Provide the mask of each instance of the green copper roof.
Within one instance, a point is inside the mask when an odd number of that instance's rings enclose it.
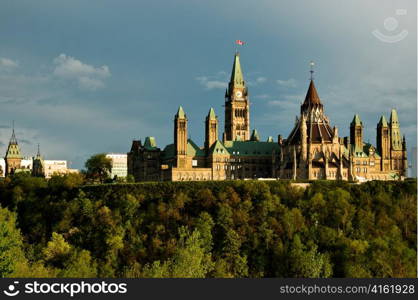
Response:
[[[183,119],[186,118],[185,112],[184,111],[182,107],[183,106],[179,106],[178,110],[176,114],[176,117]]]
[[[188,139],[187,151],[187,155],[190,156],[194,157],[199,156],[205,156],[205,154],[204,150],[200,149],[191,139]]]
[[[398,122],[398,117],[396,109],[392,109],[391,112],[390,119],[390,123],[398,123],[399,121]]]
[[[356,126],[361,126],[362,124],[362,123],[358,114],[355,114],[355,115],[351,123],[352,127],[353,125]]]
[[[386,119],[384,115],[382,115],[379,121],[378,125],[382,127],[388,127],[388,124]]]
[[[187,155],[192,157],[205,156],[205,151],[201,149],[190,139],[188,139],[187,150]],[[170,159],[175,157],[175,148],[174,144],[168,144],[164,149],[162,153],[162,159]]]
[[[379,158],[380,156],[377,152],[376,148],[371,144],[369,143],[364,143],[362,147],[353,147],[352,150],[353,148],[352,152],[354,157],[365,157],[365,158],[370,156],[370,149],[373,149],[375,156]]]
[[[175,155],[175,151],[174,144],[168,144],[164,149],[162,153],[162,159],[169,159],[174,157]]]
[[[225,141],[224,144],[225,148],[229,151],[229,153],[233,155],[244,156],[270,156],[275,149],[276,153],[279,151],[279,145],[276,143],[267,142],[251,141]]]
[[[239,56],[239,53],[236,53],[234,58],[234,62],[231,75],[230,84],[233,84],[235,88],[236,87],[244,87],[245,83],[244,82],[243,74],[241,68]]]
[[[210,147],[209,152],[209,153],[213,155],[220,154],[230,154],[223,144],[218,140]]]
[[[260,141],[260,137],[257,130],[255,128],[252,132],[250,140],[253,141]]]
[[[208,118],[211,120],[216,120],[216,116],[215,112],[213,108],[210,108],[208,115]]]
[[[145,138],[144,147],[148,150],[153,150],[157,148],[157,146],[156,141],[154,137],[147,137]]]

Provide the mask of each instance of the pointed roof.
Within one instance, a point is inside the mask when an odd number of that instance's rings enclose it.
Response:
[[[12,145],[16,145],[18,144],[15,134],[14,126],[14,122],[13,120],[12,131],[12,135],[9,142],[9,145],[14,144]]]
[[[144,148],[146,148],[148,150],[152,150],[156,148],[157,146],[155,138],[156,137],[148,136],[145,139],[144,144]]]
[[[216,120],[216,116],[215,112],[213,108],[210,108],[209,112],[207,118],[208,116],[208,119],[212,120]]]
[[[187,155],[192,157],[201,156],[205,156],[205,151],[204,151],[200,148],[190,139],[188,139],[187,150]]]
[[[351,126],[362,126],[362,122],[358,114],[355,114],[353,119],[351,123]]]
[[[209,153],[213,155],[214,154],[229,154],[229,152],[225,146],[218,140],[216,140],[210,148],[209,151]]]
[[[303,105],[308,106],[309,104],[314,105],[321,105],[321,102],[318,94],[313,80],[311,78],[310,83]]]
[[[267,140],[267,142],[274,142],[273,137],[271,136],[269,136]]]
[[[239,54],[237,51],[235,54],[233,66],[231,74],[230,82],[230,86],[231,84],[235,87],[244,87],[244,79],[240,63]]]
[[[388,124],[386,119],[384,115],[382,115],[379,121],[378,126],[383,127],[388,127]]]
[[[252,132],[250,140],[253,141],[260,141],[260,137],[257,130],[255,128]]]
[[[176,114],[176,117],[183,119],[186,118],[185,112],[184,111],[182,107],[183,106],[179,106],[178,110]]]
[[[15,134],[14,127],[13,125],[12,135],[10,140],[9,143],[5,158],[22,158],[20,151],[20,150]]]
[[[396,123],[400,122],[398,120],[398,115],[396,109],[392,109],[391,112],[390,119],[390,123]]]
[[[36,158],[41,159],[40,146],[39,142],[38,144]]]

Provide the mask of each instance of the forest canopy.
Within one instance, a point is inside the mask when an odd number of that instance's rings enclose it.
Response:
[[[225,278],[248,277],[416,277],[416,216],[417,180],[384,182],[374,181],[359,185],[345,182],[317,181],[305,189],[293,186],[290,181],[253,181],[130,183],[86,185],[72,174],[64,176],[57,176],[49,180],[22,175],[0,181],[0,277],[177,277],[186,278],[221,277]]]

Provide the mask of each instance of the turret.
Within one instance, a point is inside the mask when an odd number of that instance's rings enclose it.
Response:
[[[5,157],[5,165],[6,169],[5,172],[5,176],[12,175],[16,172],[15,171],[21,167],[22,156],[20,152],[20,150],[17,139],[16,138],[14,128],[14,124],[13,122],[12,135],[10,139]]]
[[[390,158],[390,144],[389,127],[385,117],[382,115],[377,125],[377,141],[376,146],[377,144],[377,150],[381,156],[382,160],[385,160]]]
[[[208,154],[209,147],[210,148],[218,139],[218,119],[213,108],[210,108],[208,115],[206,116],[205,125],[205,149]]]
[[[251,138],[250,140],[253,141],[260,141],[260,137],[257,130],[255,129],[252,131]]]
[[[358,114],[355,114],[355,115],[350,125],[350,139],[352,144],[355,148],[356,149],[363,149],[363,124]]]
[[[37,177],[41,177],[45,176],[44,161],[41,155],[40,150],[40,146],[38,143],[38,150],[36,155],[33,159],[32,171],[32,175]]]
[[[390,118],[390,122],[389,127],[390,125],[391,145],[391,150],[402,150],[402,140],[400,130],[400,126],[398,118],[397,112],[394,108],[393,110],[392,108]]]
[[[174,142],[176,158],[176,166],[182,168],[186,167],[187,159],[187,146],[188,140],[187,142],[188,137],[187,130],[187,118],[182,107],[180,106],[175,116],[174,123]]]

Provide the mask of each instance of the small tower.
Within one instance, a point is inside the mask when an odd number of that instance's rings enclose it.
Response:
[[[187,118],[182,107],[180,106],[175,116],[174,123],[174,141],[176,160],[176,167],[181,168],[187,168],[187,146],[188,142],[187,125]]]
[[[382,115],[377,125],[377,139],[376,143],[377,147],[377,150],[381,157],[381,171],[386,171],[390,170],[390,144],[389,127],[386,118]]]
[[[14,126],[14,121],[13,123],[12,130],[12,134],[7,150],[5,158],[5,165],[6,169],[5,172],[5,176],[13,175],[17,169],[21,167],[22,156],[21,155],[19,146],[15,135]]]
[[[258,141],[256,142],[260,141],[260,137],[258,133],[257,129],[253,129],[250,140],[253,141]]]
[[[402,144],[402,159],[403,163],[402,164],[403,172],[401,174],[404,176],[406,176],[408,166],[407,157],[407,152],[406,139],[404,134]]]
[[[356,114],[353,119],[350,125],[350,139],[353,144],[354,148],[362,150],[363,148],[363,125],[358,114]]]
[[[38,149],[36,157],[33,158],[32,175],[38,177],[43,177],[45,176],[44,161],[40,153],[40,146],[38,143]]]
[[[206,116],[205,125],[205,149],[208,154],[209,147],[210,148],[218,139],[218,119],[213,108],[210,108],[208,115]]]
[[[306,118],[304,114],[302,114],[300,122],[300,133],[301,157],[301,161],[305,164],[307,160],[307,151],[308,153],[307,145],[308,141],[307,136],[307,129]]]
[[[402,138],[400,130],[400,126],[396,109],[392,109],[389,122],[390,136],[390,152],[391,166],[392,170],[400,171],[403,169],[402,156]]]
[[[228,88],[225,94],[225,123],[224,140],[227,141],[240,140],[245,141],[250,139],[250,121],[248,91],[244,79],[240,64],[239,53],[235,53],[234,61]]]
[[[391,150],[402,150],[402,141],[399,122],[397,113],[398,112],[394,109],[391,110],[390,120],[390,124],[391,142]]]

